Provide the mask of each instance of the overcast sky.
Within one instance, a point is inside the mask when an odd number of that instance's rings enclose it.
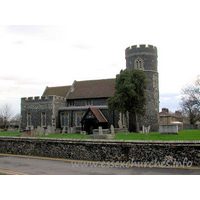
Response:
[[[0,104],[7,102],[11,104],[16,114],[20,111],[20,97],[41,96],[46,86],[56,86],[71,85],[74,81],[98,79],[113,78],[119,73],[121,69],[125,69],[125,49],[129,46],[143,44],[150,44],[156,46],[158,50],[158,63],[160,98],[160,108],[167,107],[172,111],[179,109],[180,94],[181,88],[187,84],[195,81],[200,72],[199,61],[200,33],[199,24],[200,14],[198,1],[181,1],[177,0],[159,1],[151,0],[129,1],[125,0],[121,1],[91,1],[86,0],[82,1],[66,1],[60,5],[60,1],[44,1],[47,3],[24,4],[20,10],[15,9],[18,4],[13,3],[11,8],[6,4],[6,8],[11,9],[9,14],[5,9],[1,7],[1,19],[4,14],[8,16],[7,24],[16,24],[14,25],[4,25],[0,26],[0,64],[1,68],[0,77]]]

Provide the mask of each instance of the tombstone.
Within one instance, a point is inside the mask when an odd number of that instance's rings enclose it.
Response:
[[[169,124],[171,125],[160,125],[159,128],[159,134],[179,134],[178,131],[178,125],[174,124]]]
[[[145,126],[143,124],[142,129],[142,133],[145,133]]]
[[[31,130],[31,137],[36,137],[36,129],[32,129],[34,130]]]
[[[86,131],[81,131],[80,134],[85,135],[87,134]]]
[[[58,127],[56,130],[56,134],[60,134],[61,132],[61,131]]]
[[[40,126],[37,126],[36,132],[37,136],[38,134],[39,136]]]
[[[53,125],[51,128],[51,134],[55,134],[55,127]]]
[[[47,128],[47,134],[51,134],[52,132],[52,130],[51,125],[48,125]]]
[[[150,126],[146,127],[145,128],[145,136],[147,136],[148,135],[150,130]]]
[[[114,126],[112,124],[110,130],[111,128],[111,134],[114,135],[115,135]]]
[[[42,126],[39,130],[39,134],[41,137],[44,133],[45,132],[43,127]]]
[[[66,127],[64,127],[62,131],[62,135],[64,135],[66,130]]]
[[[49,134],[49,130],[47,128],[45,131],[45,136],[48,136]]]
[[[99,131],[99,135],[103,135],[103,133],[102,126],[100,126],[98,127]]]
[[[32,130],[34,130],[34,126],[32,124],[30,128]]]
[[[122,121],[120,120],[119,119],[118,124],[120,129],[123,129]]]

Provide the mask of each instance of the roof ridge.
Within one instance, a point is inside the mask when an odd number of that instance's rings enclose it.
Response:
[[[71,85],[66,85],[68,86],[55,86],[51,87],[47,86],[49,88],[54,88],[67,87],[71,87]]]
[[[115,80],[117,78],[110,78],[106,79],[99,79],[87,80],[75,81],[78,82],[85,82],[96,81],[109,80]]]

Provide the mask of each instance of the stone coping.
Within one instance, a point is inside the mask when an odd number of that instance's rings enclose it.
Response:
[[[0,140],[9,140],[28,141],[42,141],[59,142],[78,143],[85,143],[83,144],[90,143],[96,143],[103,144],[101,143],[108,144],[147,144],[200,144],[200,140],[190,141],[169,141],[151,140],[123,140],[101,139],[78,139],[60,138],[50,138],[32,137],[14,137],[4,136],[0,136]]]

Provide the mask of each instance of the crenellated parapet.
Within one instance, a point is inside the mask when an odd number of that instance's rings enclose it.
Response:
[[[51,96],[43,96],[39,97],[41,96],[29,97],[25,97],[21,98],[21,101],[24,102],[59,102],[66,101],[66,98],[64,97],[53,95],[49,95]]]
[[[135,54],[139,55],[143,54],[148,55],[153,55],[157,57],[157,48],[155,46],[151,45],[144,45],[140,44],[139,46],[135,45],[129,47],[125,49],[125,52],[126,58],[130,56],[137,55]]]

